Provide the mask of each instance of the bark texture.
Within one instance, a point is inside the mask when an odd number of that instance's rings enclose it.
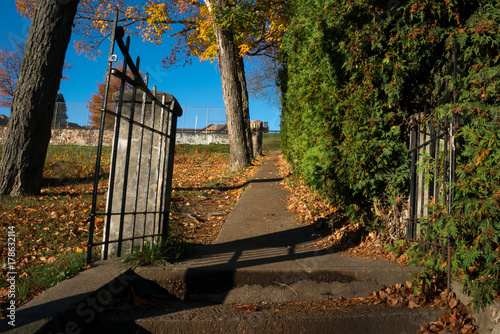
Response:
[[[263,122],[258,120],[255,120],[251,122],[251,130],[253,146],[253,154],[254,158],[258,158],[262,156],[262,151],[263,129]]]
[[[237,171],[250,164],[250,153],[248,152],[247,135],[247,130],[245,126],[242,86],[240,78],[239,57],[235,45],[232,31],[229,29],[223,29],[214,24],[213,28],[218,48],[218,60],[221,78],[224,102],[226,109],[226,115],[230,147],[230,171]],[[224,7],[226,3],[222,0],[218,0],[214,3],[219,7]]]
[[[240,82],[242,94],[242,104],[243,108],[242,108],[245,133],[247,144],[247,151],[249,155],[249,159],[254,158],[258,158],[253,155],[253,150],[252,133],[250,127],[249,101],[245,70],[244,67],[244,60],[242,57],[238,57],[238,78]]]
[[[28,37],[18,82],[13,96],[11,112],[6,139],[0,164],[0,194],[35,194],[40,193],[43,168],[51,133],[51,123],[57,94],[64,64],[65,55],[71,35],[71,31],[79,0],[37,0],[35,10]]]

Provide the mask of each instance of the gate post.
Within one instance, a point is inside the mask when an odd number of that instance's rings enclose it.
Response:
[[[262,149],[263,127],[263,122],[259,120],[255,120],[250,123],[252,138],[253,156],[254,158],[258,158],[262,156]]]
[[[111,167],[106,210],[106,217],[104,234],[103,259],[117,257],[133,251],[134,245],[139,244],[141,249],[146,240],[152,244],[168,233],[168,224],[171,188],[172,184],[173,159],[175,147],[176,116],[172,111],[183,112],[177,101],[172,95],[162,92],[153,92],[157,100],[171,108],[167,109],[159,106],[156,101],[138,92],[137,101],[133,100],[133,91],[125,91],[122,97],[122,106],[121,117],[116,119],[119,131],[114,133],[114,144],[111,161],[116,158],[116,165]],[[139,95],[143,95],[142,102]],[[115,95],[115,100],[120,98]]]

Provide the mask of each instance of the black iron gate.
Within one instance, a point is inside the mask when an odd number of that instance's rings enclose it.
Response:
[[[456,87],[457,77],[457,48],[455,44],[450,66],[444,73],[451,73],[451,78],[437,79],[437,94],[431,98],[430,106],[425,106],[422,111],[410,116],[410,176],[409,215],[406,227],[406,240],[417,243],[428,250],[432,249],[435,256],[441,254],[447,258],[447,278],[448,290],[450,286],[450,278],[452,247],[449,234],[445,243],[437,241],[424,241],[425,230],[421,228],[421,222],[429,222],[429,217],[433,214],[431,203],[439,203],[441,207],[445,207],[451,213],[453,200],[453,185],[455,181],[456,149],[455,137],[458,127],[458,120],[451,109],[451,115],[443,116],[437,115],[436,110],[439,106],[448,105],[454,106],[457,102],[457,91]]]
[[[97,246],[102,246],[102,258],[119,257],[126,253],[130,253],[137,248],[141,250],[147,244],[152,245],[168,236],[168,228],[177,117],[182,116],[182,109],[172,95],[156,91],[156,85],[151,92],[148,87],[148,73],[144,80],[139,72],[140,58],[134,63],[129,53],[130,37],[124,42],[124,28],[117,25],[119,12],[116,10],[110,46],[104,96],[102,105],[95,171],[93,197],[90,217],[89,238],[87,250],[87,263],[91,262],[93,251]],[[111,119],[114,123],[114,136],[112,148],[106,206],[103,212],[97,200],[103,148],[103,137],[105,125]],[[109,87],[113,76],[119,80],[120,92],[113,95],[115,112],[108,103]],[[117,62],[118,56],[113,52],[117,44],[123,56],[123,67],[119,70],[113,67],[113,63]],[[104,223],[102,241],[94,241],[97,222]]]

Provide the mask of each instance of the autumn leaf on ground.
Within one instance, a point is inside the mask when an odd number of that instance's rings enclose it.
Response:
[[[240,305],[235,307],[235,310],[241,311],[252,312],[258,311],[258,307],[254,305]]]

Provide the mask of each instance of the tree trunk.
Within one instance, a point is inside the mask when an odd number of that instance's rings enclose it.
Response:
[[[246,82],[246,78],[244,66],[244,60],[242,57],[238,57],[238,77],[240,82],[242,94],[242,98],[243,114],[244,124],[243,124],[246,134],[247,148],[247,152],[250,154],[249,159],[254,158],[258,158],[253,154],[254,150],[253,151],[252,133],[250,127],[249,103],[248,92]]]
[[[263,129],[263,122],[259,120],[255,120],[251,122],[251,129],[253,148],[253,154],[254,158],[258,158],[262,156],[262,151]]]
[[[233,34],[231,30],[223,29],[214,24],[213,28],[218,48],[218,60],[221,78],[224,102],[225,106],[230,148],[230,171],[237,171],[250,164],[250,153],[248,152],[247,139],[243,109],[243,103],[241,82],[239,77],[238,62],[238,55],[234,43]],[[217,5],[224,5],[223,1],[217,1]]]
[[[0,194],[36,194],[40,192],[43,167],[51,133],[51,124],[57,94],[64,64],[65,55],[71,35],[71,31],[79,0],[66,0],[62,1],[48,0],[37,0],[33,20],[30,28],[18,82],[14,94],[12,102],[11,115],[8,126],[7,135],[0,164]]]

